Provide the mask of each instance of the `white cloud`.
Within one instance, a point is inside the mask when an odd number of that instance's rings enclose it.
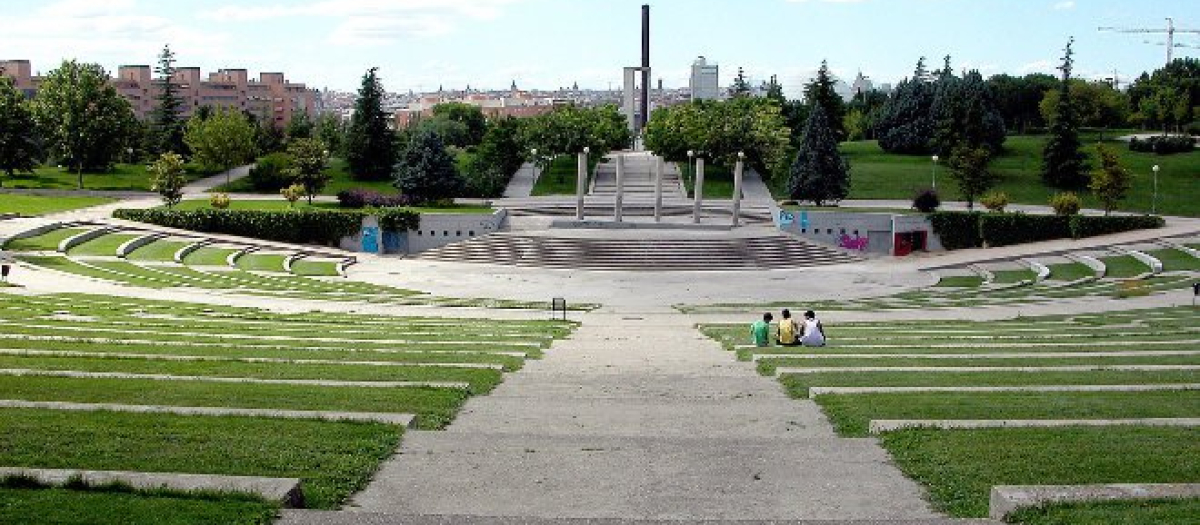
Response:
[[[859,3],[865,0],[787,0],[788,3],[806,3],[811,1],[815,1],[825,3]]]
[[[1074,8],[1076,4],[1074,0],[1065,0],[1053,4],[1053,10],[1069,10]]]
[[[1054,74],[1056,71],[1056,62],[1045,59],[1028,63],[1020,66],[1019,71],[1021,74],[1042,73]]]

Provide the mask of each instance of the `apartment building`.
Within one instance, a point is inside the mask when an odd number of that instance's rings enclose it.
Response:
[[[249,112],[271,120],[279,127],[285,126],[295,114],[303,111],[315,115],[316,93],[301,83],[288,82],[282,72],[262,72],[257,79],[251,79],[246,69],[222,69],[203,77],[199,67],[182,67],[177,69],[173,81],[183,101],[181,112],[184,117],[190,116],[201,107],[223,108]],[[116,76],[109,79],[116,90],[129,101],[138,119],[146,119],[154,109],[161,86],[155,78],[149,65],[125,65],[119,67]],[[30,62],[26,60],[0,61],[0,74],[14,79],[17,87],[30,97],[35,95],[42,78],[32,75]]]

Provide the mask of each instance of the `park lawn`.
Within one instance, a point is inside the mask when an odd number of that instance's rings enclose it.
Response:
[[[281,198],[279,199],[250,199],[244,200],[232,199],[228,209],[237,210],[283,211],[290,210],[302,211],[311,210],[347,210],[347,208],[341,208],[337,202],[331,202],[315,201],[310,204],[303,199],[292,205]],[[418,213],[452,213],[457,214],[490,213],[494,211],[492,207],[476,205],[460,205],[456,204],[445,206],[411,206],[400,208]],[[207,199],[192,199],[183,201],[174,209],[185,210],[212,209]]]
[[[150,288],[165,288],[172,285],[169,283],[147,279],[143,276],[118,276],[109,271],[82,264],[66,257],[58,256],[23,256],[18,259],[31,264],[45,268],[87,277],[120,282]]]
[[[705,164],[704,186],[703,190],[705,198],[727,199],[732,198],[733,190],[733,174],[731,169],[720,165],[712,164]],[[693,163],[690,167],[685,164],[682,172],[685,189],[689,198],[694,198],[695,167]]]
[[[1128,255],[1111,257],[1099,259],[1105,266],[1105,277],[1112,278],[1126,278],[1135,277],[1150,272],[1151,269],[1144,263],[1132,256]]]
[[[935,286],[939,287],[958,288],[964,288],[977,287],[982,285],[983,281],[983,277],[972,275],[966,275],[962,276],[951,276],[941,277]]]
[[[924,419],[1110,419],[1133,418],[1183,418],[1200,416],[1200,391],[1149,391],[1145,392],[1004,392],[956,393],[952,392],[833,395],[819,395],[815,399],[840,435],[846,437],[867,437],[869,420]]]
[[[14,480],[0,483],[0,523],[37,523],[61,525],[204,525],[216,523],[247,525],[266,525],[273,522],[278,512],[278,504],[239,494],[199,494],[163,491],[136,491],[120,486],[98,487],[55,487],[33,486],[26,482]]]
[[[335,509],[352,494],[364,487],[381,461],[393,453],[404,431],[401,427],[383,424],[239,417],[188,416],[102,412],[80,412],[28,409],[7,409],[0,412],[0,428],[7,430],[0,435],[0,465],[39,468],[63,468],[97,470],[122,470],[302,478],[308,508]]]
[[[151,191],[150,177],[145,164],[117,164],[111,170],[104,172],[83,172],[84,189],[104,191]],[[62,189],[73,190],[78,189],[78,175],[68,169],[55,166],[38,167],[33,173],[19,173],[5,180],[4,185],[10,188],[45,189]],[[214,172],[203,170],[195,164],[187,164],[185,177],[190,181],[214,174]]]
[[[1200,428],[1113,427],[1070,427],[1049,429],[1014,428],[970,430],[907,430],[885,433],[880,440],[904,474],[924,485],[935,508],[956,517],[987,517],[990,488],[995,485],[1018,485],[1124,483],[1197,483],[1200,479]]]
[[[143,236],[145,234],[112,233],[114,234],[105,234],[95,238],[74,246],[68,250],[68,254],[74,256],[84,255],[85,256],[106,256],[113,257],[117,256],[117,250],[120,246],[129,241]]]
[[[170,262],[174,261],[174,255],[183,248],[194,243],[187,241],[174,241],[158,240],[142,246],[127,255],[127,259],[138,261],[149,261]]]
[[[575,195],[577,191],[578,169],[576,156],[570,155],[562,155],[555,158],[551,163],[539,176],[531,192],[531,196],[569,195]],[[595,156],[589,156],[588,165],[588,181],[584,184],[589,184],[595,172],[595,168],[601,159]]]
[[[280,272],[285,272],[284,266],[284,262],[287,256],[282,254],[266,254],[248,253],[237,258],[235,262],[239,269],[251,271]]]
[[[1161,499],[1159,500],[1133,500],[1074,503],[1060,503],[1019,509],[1009,515],[1009,522],[1025,525],[1064,525],[1087,524],[1122,525],[1139,525],[1152,523],[1156,525],[1194,525],[1200,515],[1200,499]]]
[[[817,358],[765,358],[758,361],[758,370],[761,374],[770,376],[775,375],[777,368],[887,367],[1033,367],[1103,365],[1107,366],[1128,365],[1200,365],[1200,356],[1111,356],[1099,357],[1082,354],[1076,357],[998,358],[981,355],[961,359],[947,358],[898,357],[880,358],[829,357]]]
[[[239,250],[220,248],[203,247],[192,251],[184,258],[184,263],[189,265],[204,266],[228,266],[227,257]]]
[[[84,208],[115,202],[115,199],[100,197],[63,196],[49,196],[14,194],[0,194],[0,214],[7,213],[14,213],[26,216],[38,216]]]
[[[1028,269],[1022,269],[1018,270],[1006,270],[992,271],[994,278],[993,282],[997,284],[1013,284],[1024,281],[1032,281],[1038,277],[1036,273]]]
[[[1049,280],[1062,281],[1074,281],[1086,278],[1092,278],[1096,277],[1095,271],[1085,264],[1079,263],[1064,263],[1062,264],[1055,264],[1047,266],[1050,270]]]
[[[1153,198],[1152,165],[1159,165],[1158,212],[1169,215],[1200,216],[1200,204],[1193,196],[1200,168],[1200,151],[1163,156],[1150,153],[1131,152],[1125,143],[1108,140],[1107,144],[1117,151],[1124,165],[1135,177],[1129,196],[1118,208],[1123,211],[1150,211]],[[880,149],[876,141],[844,142],[839,146],[851,166],[851,199],[890,199],[911,200],[917,190],[931,187],[934,167],[930,156],[889,154]],[[1007,193],[1012,203],[1046,205],[1052,195],[1060,191],[1043,185],[1040,177],[1041,151],[1048,137],[1044,135],[1008,136],[1002,152],[992,162],[992,168],[1002,178],[994,189]],[[944,160],[936,166],[938,189],[943,200],[960,200],[960,196]],[[1080,137],[1084,144],[1083,150],[1093,167],[1097,166],[1095,144],[1100,136],[1094,132],[1083,132]],[[1085,208],[1100,208],[1092,193],[1085,188],[1076,192],[1083,198]],[[1109,139],[1121,133],[1109,130],[1104,136]]]
[[[1159,260],[1163,265],[1163,271],[1200,271],[1200,258],[1195,257],[1181,250],[1173,249],[1165,249],[1147,252],[1147,254]]]
[[[781,374],[780,379],[790,396],[807,399],[809,387],[879,387],[902,386],[928,386],[949,387],[1053,385],[1110,385],[1195,383],[1200,373],[1193,371],[1126,371],[1099,370],[1095,371],[1055,372],[843,372],[829,372],[798,374]]]
[[[2,248],[12,251],[57,251],[59,245],[63,240],[89,230],[86,228],[58,228],[39,235],[10,240]]]
[[[300,259],[293,262],[291,270],[293,274],[304,276],[336,276],[340,275],[337,270],[337,262],[331,261],[325,261]]]

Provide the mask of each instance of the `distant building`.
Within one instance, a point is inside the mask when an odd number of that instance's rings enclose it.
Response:
[[[689,86],[691,93],[691,100],[714,100],[720,98],[721,88],[720,90],[718,65],[708,63],[704,56],[700,56],[692,64]]]
[[[859,94],[871,92],[873,88],[873,84],[869,77],[863,75],[860,70],[851,86],[852,96],[856,96]]]
[[[182,116],[188,117],[201,107],[223,108],[249,112],[272,121],[278,127],[284,127],[295,113],[306,112],[311,115],[316,114],[317,94],[301,83],[288,82],[282,72],[261,72],[257,80],[250,79],[246,69],[222,69],[203,78],[198,67],[182,67],[177,69],[172,80],[183,102],[180,112]],[[153,111],[161,88],[149,65],[125,65],[119,67],[116,76],[110,79],[110,83],[131,105],[135,115],[140,119],[146,119]],[[19,89],[32,99],[42,81],[42,77],[31,75],[30,61],[24,60],[0,61],[0,75],[14,78]]]

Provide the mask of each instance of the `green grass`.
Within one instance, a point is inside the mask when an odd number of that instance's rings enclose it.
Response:
[[[93,413],[22,409],[0,410],[0,464],[39,468],[68,468],[98,470],[127,470],[302,478],[307,502],[311,508],[332,509],[344,502],[352,493],[364,487],[380,461],[393,453],[404,429],[382,424],[234,417],[201,417],[103,412]]]
[[[895,419],[1096,419],[1200,417],[1200,391],[1152,391],[1147,392],[1063,392],[915,393],[822,395],[815,398],[840,435],[848,437],[866,436],[870,420]]]
[[[1172,249],[1165,249],[1146,252],[1151,256],[1162,262],[1164,271],[1200,271],[1200,259],[1180,250]]]
[[[1104,501],[1077,503],[1061,503],[1020,509],[1009,515],[1008,522],[1026,525],[1140,525],[1152,523],[1158,525],[1195,525],[1200,514],[1200,499],[1162,499],[1160,500],[1138,500]]]
[[[300,259],[293,262],[291,270],[293,274],[305,276],[338,276],[337,267],[338,262],[315,260]]]
[[[246,200],[232,199],[228,209],[235,210],[248,210],[281,211],[292,209],[297,210],[342,210],[337,202],[327,202],[315,201],[311,205],[303,200],[296,202],[294,206],[281,198],[277,200],[256,199]],[[492,208],[484,206],[466,205],[456,205],[439,207],[421,206],[415,206],[402,208],[419,213],[490,213],[494,211]],[[210,209],[211,207],[208,201],[203,199],[193,199],[180,202],[175,209],[184,210]]]
[[[864,387],[915,386],[934,386],[945,387],[1049,385],[1075,385],[1195,383],[1200,376],[1200,371],[1122,371],[1100,370],[1095,371],[1060,372],[832,372],[801,374],[784,374],[779,377],[789,394],[801,398],[808,397],[808,388],[817,386]]]
[[[986,517],[991,486],[998,485],[1126,483],[1172,483],[1200,481],[1200,462],[1194,461],[1200,454],[1200,429],[1116,427],[1053,429],[1000,429],[944,431],[928,430],[908,430],[884,433],[882,443],[905,474],[924,485],[935,508],[956,517]]]
[[[335,157],[330,159],[326,172],[331,178],[319,195],[336,196],[339,192],[354,189],[369,189],[385,194],[399,194],[398,190],[394,187],[392,179],[366,181],[356,180],[351,176],[347,162],[341,158]],[[234,193],[247,193],[251,194],[263,192],[254,188],[250,182],[249,178],[241,178],[229,184],[223,184],[213,188],[211,192]],[[456,159],[460,172],[468,161],[471,154],[465,151],[459,151]],[[232,202],[237,203],[236,199]]]
[[[555,158],[547,168],[539,176],[531,192],[531,196],[570,195],[576,195],[578,175],[577,157],[571,155],[563,155]],[[595,171],[595,167],[600,159],[589,157],[588,171],[590,184],[590,178]]]
[[[228,266],[227,258],[231,254],[239,250],[233,249],[206,247],[202,247],[192,251],[184,258],[184,263],[189,265],[206,266]]]
[[[275,272],[284,272],[284,261],[287,256],[280,254],[264,254],[251,253],[240,256],[236,261],[237,267],[244,270]]]
[[[1132,256],[1126,255],[1124,256],[1111,257],[1099,259],[1105,266],[1105,277],[1114,278],[1129,278],[1147,273],[1151,270],[1147,265]]]
[[[84,189],[108,191],[150,191],[150,183],[146,165],[140,164],[118,164],[106,172],[83,172]],[[78,174],[63,168],[52,166],[38,167],[32,175],[19,173],[4,180],[4,187],[11,188],[46,189],[78,189]],[[186,166],[188,181],[198,179],[211,174],[205,172],[192,163]]]
[[[233,495],[223,496],[208,496],[179,493],[174,494],[157,491],[146,492],[108,488],[81,489],[53,487],[0,487],[0,523],[33,523],[63,525],[202,525],[213,524],[266,525],[273,522],[278,510],[278,504]]]
[[[58,228],[36,236],[21,238],[8,241],[3,247],[5,250],[16,251],[57,251],[59,245],[63,240],[88,230],[85,228]]]
[[[77,245],[68,250],[68,254],[74,256],[104,256],[115,257],[117,254],[117,249],[126,242],[143,236],[143,234],[134,234],[117,233],[113,234],[105,234]]]
[[[1097,274],[1088,266],[1081,263],[1064,263],[1060,264],[1047,265],[1051,272],[1048,279],[1058,281],[1073,281],[1086,278],[1094,278]]]
[[[1019,270],[1006,270],[992,271],[994,278],[993,282],[997,284],[1014,284],[1023,281],[1032,281],[1036,278],[1037,274],[1031,270],[1025,269]]]
[[[703,193],[705,198],[720,198],[727,199],[732,197],[733,191],[733,174],[731,169],[723,166],[712,164],[706,164],[705,169]],[[694,187],[695,169],[694,164],[690,168],[685,162],[682,175],[685,189],[689,198],[694,197]]]
[[[127,255],[127,259],[135,261],[149,261],[170,262],[174,262],[174,255],[181,249],[194,243],[190,241],[176,241],[158,240],[142,246]]]
[[[1200,172],[1200,152],[1164,156],[1129,151],[1125,144],[1108,140],[1120,156],[1122,163],[1135,177],[1129,196],[1119,207],[1125,211],[1150,211],[1153,192],[1151,165],[1160,165],[1158,210],[1167,215],[1200,216],[1200,204],[1192,196],[1196,181],[1195,174]],[[933,163],[928,155],[896,155],[883,152],[875,141],[842,143],[840,147],[851,166],[851,199],[892,199],[911,200],[916,191],[931,186]],[[995,158],[991,167],[1001,178],[995,189],[1007,193],[1014,204],[1046,205],[1052,195],[1058,191],[1043,184],[1040,177],[1041,150],[1048,136],[1009,136],[1000,155]],[[943,200],[960,200],[959,192],[943,160],[937,167],[937,186]],[[1085,132],[1080,134],[1084,145],[1082,149],[1093,166],[1097,166],[1095,144],[1099,137],[1097,133]],[[1079,193],[1087,208],[1100,208],[1094,196],[1085,189]],[[1110,131],[1104,136],[1108,139],[1117,136],[1119,132]]]
[[[911,208],[873,207],[865,207],[843,206],[830,205],[822,206],[786,204],[779,208],[789,211],[825,212],[834,213],[878,213],[908,215],[917,215],[921,213]]]
[[[958,288],[968,288],[981,286],[984,278],[973,275],[969,276],[951,276],[941,277],[936,285],[937,287]]]
[[[98,197],[60,196],[46,196],[15,194],[0,194],[0,214],[7,213],[15,213],[26,216],[38,216],[107,204],[116,201],[114,199]]]

